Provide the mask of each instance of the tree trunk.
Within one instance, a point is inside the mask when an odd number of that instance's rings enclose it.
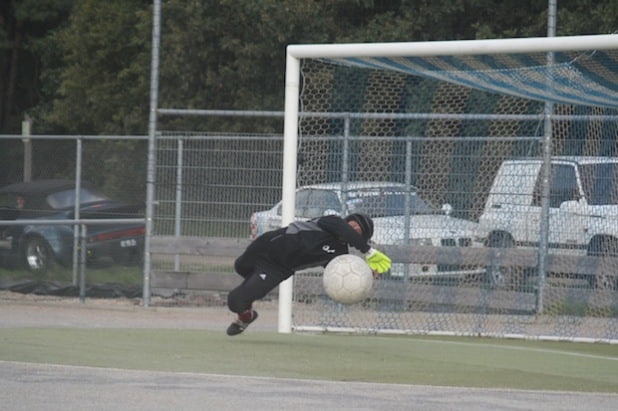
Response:
[[[2,117],[5,121],[5,125],[9,120],[13,109],[16,85],[19,69],[19,60],[23,35],[22,30],[23,26],[21,22],[17,22],[15,29],[15,36],[12,49],[11,62],[10,61],[8,83],[6,87],[6,95],[4,108],[4,112]]]

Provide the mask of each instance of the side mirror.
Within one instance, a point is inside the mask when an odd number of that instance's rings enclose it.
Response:
[[[443,204],[441,209],[444,214],[448,216],[452,213],[453,207],[448,203],[444,203],[446,204]]]

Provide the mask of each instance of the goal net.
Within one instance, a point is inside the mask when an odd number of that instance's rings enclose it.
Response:
[[[561,38],[513,39],[448,42],[289,46],[287,59],[282,222],[332,213],[367,212],[375,219],[374,245],[392,255],[393,269],[374,282],[372,294],[363,304],[340,305],[326,297],[318,270],[302,271],[280,286],[279,331],[337,331],[505,336],[603,341],[618,341],[618,259],[618,222],[604,218],[604,227],[590,228],[590,219],[603,218],[584,196],[598,189],[597,179],[602,177],[606,188],[617,183],[613,165],[587,175],[579,161],[597,164],[618,156],[618,34]],[[560,188],[582,191],[564,205],[554,204],[550,197]],[[492,194],[505,196],[507,205],[489,204]],[[574,170],[575,184],[559,176],[562,170]],[[606,207],[618,210],[618,199],[610,195]],[[487,212],[500,211],[490,219]]]

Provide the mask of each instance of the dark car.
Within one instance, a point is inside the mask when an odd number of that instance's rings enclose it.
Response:
[[[55,220],[60,219],[73,219],[75,215],[75,182],[71,180],[37,180],[37,181],[17,183],[0,188],[0,264],[7,266],[17,263],[24,265],[31,270],[44,270],[58,263],[67,266],[72,265],[73,257],[74,229],[72,225],[33,224],[29,225],[3,225],[1,221],[27,219]],[[109,256],[116,262],[127,263],[140,260],[143,252],[145,228],[144,223],[87,225],[86,249],[89,262]],[[126,204],[109,198],[89,183],[83,182],[80,187],[80,219],[112,219],[139,218],[143,217],[143,206]]]

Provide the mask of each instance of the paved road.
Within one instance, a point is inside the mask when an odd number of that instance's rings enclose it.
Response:
[[[384,384],[350,383],[267,378],[255,378],[200,374],[141,371],[4,362],[0,362],[0,401],[3,409],[16,411],[47,410],[69,411],[128,410],[141,411],[174,410],[194,411],[201,410],[266,410],[421,410],[466,411],[527,410],[541,409],[545,411],[615,411],[618,407],[618,396],[528,391],[489,390]]]

